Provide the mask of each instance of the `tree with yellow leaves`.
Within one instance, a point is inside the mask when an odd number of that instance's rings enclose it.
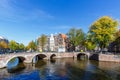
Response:
[[[30,41],[27,47],[28,50],[32,51],[36,51],[37,47],[34,41],[32,39],[31,43]]]
[[[104,16],[102,17],[93,23],[90,27],[89,34],[91,38],[91,41],[96,43],[101,49],[102,50],[107,47],[110,42],[114,40],[115,36],[114,38],[114,35],[118,29],[118,26],[119,24],[117,20],[115,20],[108,16]]]
[[[3,53],[5,53],[8,48],[9,48],[8,43],[4,41],[0,41],[0,51]]]
[[[5,49],[9,48],[7,43],[5,41],[1,41],[0,43],[0,47],[1,49]]]

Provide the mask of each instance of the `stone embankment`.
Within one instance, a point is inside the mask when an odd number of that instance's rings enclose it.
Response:
[[[120,55],[108,54],[94,54],[90,56],[90,60],[105,61],[112,62],[120,62]]]

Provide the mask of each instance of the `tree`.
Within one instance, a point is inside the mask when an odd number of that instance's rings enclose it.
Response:
[[[8,43],[4,41],[0,41],[0,51],[3,53],[5,53],[8,48],[9,48]]]
[[[114,37],[115,35],[115,39],[119,38],[120,36],[120,29],[115,33]]]
[[[14,51],[18,50],[19,49],[19,45],[16,41],[12,40],[9,42],[9,48]]]
[[[113,41],[117,44],[114,45],[118,46],[119,45],[120,47],[120,30],[119,30],[115,33],[114,37],[115,35],[115,40]]]
[[[25,50],[25,48],[24,44],[20,43],[19,46],[20,51],[21,50]]]
[[[38,41],[38,46],[40,46],[43,52],[45,46],[47,42],[47,36],[44,34],[42,34],[41,37],[38,38],[37,43]]]
[[[5,49],[9,48],[7,43],[5,41],[1,41],[0,43],[0,47],[1,49]]]
[[[108,16],[104,16],[102,17],[93,23],[90,28],[89,32],[88,32],[91,37],[91,41],[93,42],[97,42],[96,43],[101,49],[101,50],[107,47],[110,42],[114,40],[114,35],[117,30],[118,26],[118,21],[114,20]]]
[[[89,49],[90,51],[95,49],[96,45],[95,43],[90,41],[86,41],[85,44],[85,45],[88,51]]]
[[[119,30],[115,33],[114,37],[115,35],[115,40],[114,41],[110,43],[109,47],[109,51],[113,51],[120,52],[120,30]]]
[[[86,36],[84,43],[84,44],[86,48],[86,49],[91,51],[95,49],[97,44],[94,42],[94,36],[92,36],[89,32]]]
[[[69,38],[70,42],[72,44],[72,48],[75,52],[75,47],[80,45],[84,40],[85,38],[85,34],[82,30],[82,29],[71,28],[67,34],[68,38]]]
[[[27,49],[33,51],[33,50],[36,51],[37,47],[34,41],[33,41],[29,42],[29,43],[27,47]]]

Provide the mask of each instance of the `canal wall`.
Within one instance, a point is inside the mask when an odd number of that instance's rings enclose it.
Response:
[[[91,60],[103,61],[112,62],[120,62],[120,55],[108,54],[93,54],[88,58]]]
[[[107,61],[116,62],[120,62],[120,56],[119,55],[109,54],[111,55],[105,54],[99,54],[99,61]]]

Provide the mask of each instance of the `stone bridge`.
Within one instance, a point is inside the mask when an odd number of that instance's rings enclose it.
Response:
[[[6,67],[9,61],[14,58],[18,58],[20,62],[31,63],[32,63],[34,58],[36,57],[38,59],[45,59],[49,60],[53,58],[60,58],[73,57],[73,58],[80,57],[82,55],[86,55],[89,59],[90,54],[85,52],[79,53],[81,52],[76,52],[66,53],[68,52],[64,53],[49,53],[51,52],[47,53],[48,52],[44,53],[20,53],[8,54],[4,54],[0,55],[0,68],[2,68]]]

